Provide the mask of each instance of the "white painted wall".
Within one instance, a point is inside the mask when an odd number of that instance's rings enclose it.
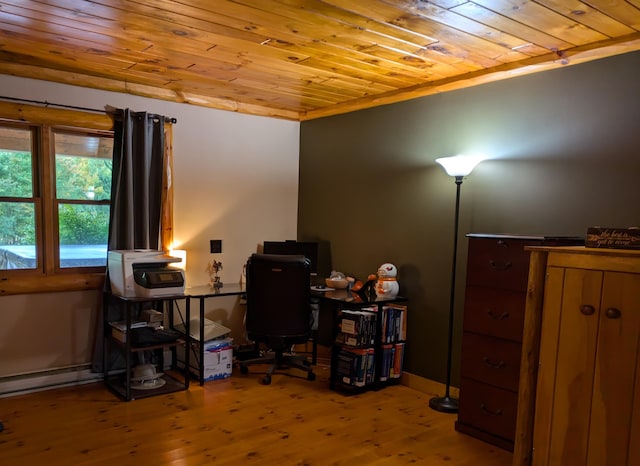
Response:
[[[175,246],[188,251],[186,279],[188,286],[208,283],[205,265],[213,257],[209,252],[209,239],[223,239],[222,254],[215,257],[223,262],[222,282],[238,282],[245,259],[265,240],[295,239],[297,234],[297,215],[299,148],[299,123],[271,118],[253,116],[35,80],[0,75],[0,95],[98,109],[108,105],[140,111],[147,111],[177,118],[174,130],[174,236]],[[98,292],[74,292],[0,297],[0,377],[87,363],[91,362]],[[244,309],[237,298],[215,298],[207,301],[206,316],[231,327],[236,340],[242,341],[242,323]]]

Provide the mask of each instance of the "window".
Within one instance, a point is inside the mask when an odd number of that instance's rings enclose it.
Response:
[[[90,288],[100,286],[100,282],[90,275],[103,276],[107,262],[107,248],[112,166],[113,140],[112,132],[86,125],[86,114],[82,113],[84,119],[81,126],[75,126],[72,115],[76,112],[64,111],[64,125],[60,120],[60,113],[39,108],[37,122],[26,123],[3,117],[4,104],[0,104],[0,284],[0,294],[36,291],[55,291]],[[99,115],[97,127],[104,127],[106,115]],[[50,123],[46,115],[52,115]]]
[[[58,227],[57,231],[59,264],[60,268],[106,266],[109,216],[109,202],[111,190],[113,139],[102,136],[58,131],[54,131],[55,163],[55,186]]]
[[[32,139],[32,130],[27,128],[18,128],[2,126],[0,132],[0,269],[12,269],[35,268],[36,222],[36,206],[33,188],[34,172]]]

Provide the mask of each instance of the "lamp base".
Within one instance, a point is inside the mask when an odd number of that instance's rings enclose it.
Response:
[[[458,400],[454,398],[447,396],[442,397],[435,397],[430,399],[429,403],[429,407],[434,410],[446,413],[458,413]]]

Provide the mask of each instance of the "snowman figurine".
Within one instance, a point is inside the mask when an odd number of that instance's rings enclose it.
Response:
[[[376,296],[384,298],[392,298],[398,295],[399,289],[399,285],[396,278],[397,276],[397,270],[396,266],[390,263],[383,263],[378,269],[377,274],[378,278],[375,286]]]

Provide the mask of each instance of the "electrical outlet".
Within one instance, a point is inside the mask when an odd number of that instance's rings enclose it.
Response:
[[[210,240],[210,253],[221,253],[222,251],[222,240]]]

